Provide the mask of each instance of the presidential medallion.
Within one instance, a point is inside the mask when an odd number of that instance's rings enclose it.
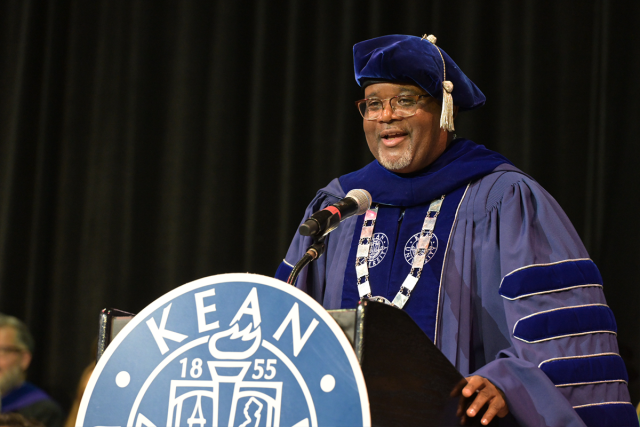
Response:
[[[404,254],[406,262],[410,265],[412,265],[416,252],[417,244],[421,233],[417,233],[410,237],[405,245],[404,250]],[[428,263],[432,258],[435,254],[438,248],[438,240],[436,235],[433,232],[425,255],[425,259],[424,264]]]

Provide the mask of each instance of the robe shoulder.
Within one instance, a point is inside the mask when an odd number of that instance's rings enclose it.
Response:
[[[306,221],[312,214],[336,202],[345,196],[345,193],[337,178],[331,181],[328,185],[318,190],[315,196],[311,201],[305,210],[304,214],[299,224],[300,225]],[[292,265],[304,254],[311,243],[312,239],[309,237],[302,236],[296,233],[285,258],[283,261]]]
[[[328,235],[325,241],[327,248],[324,255],[303,269],[297,279],[296,286],[309,294],[327,309],[340,308],[342,293],[342,283],[347,260],[349,247],[356,222],[355,216],[342,221],[339,227]],[[312,214],[332,204],[345,197],[345,193],[337,177],[326,186],[317,191],[316,195],[306,209],[300,224],[307,220]],[[276,271],[275,277],[281,280],[286,281],[295,263],[302,257],[314,240],[310,237],[296,233],[289,247],[286,256]]]

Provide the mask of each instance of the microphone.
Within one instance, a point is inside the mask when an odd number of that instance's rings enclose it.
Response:
[[[372,201],[371,195],[366,190],[360,189],[355,189],[348,192],[345,197],[334,204],[326,207],[310,216],[299,228],[299,233],[304,236],[324,236],[338,227],[340,222],[354,215],[360,215],[366,212],[371,205]]]

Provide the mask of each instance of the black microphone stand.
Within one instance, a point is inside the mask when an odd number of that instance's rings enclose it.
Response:
[[[288,284],[295,286],[295,282],[301,270],[307,265],[313,261],[317,259],[324,253],[325,249],[325,245],[324,241],[327,235],[327,233],[319,237],[314,236],[314,243],[308,248],[306,252],[300,260],[296,263],[291,272],[287,280]]]

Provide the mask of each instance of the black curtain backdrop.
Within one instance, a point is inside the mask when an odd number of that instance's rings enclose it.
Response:
[[[488,96],[485,108],[458,116],[456,133],[501,152],[546,187],[565,209],[602,273],[607,299],[617,318],[621,350],[630,372],[633,401],[640,401],[639,279],[640,235],[634,218],[638,213],[640,81],[640,2],[570,1],[308,1],[52,1],[5,0],[0,7],[0,311],[25,319],[38,341],[30,378],[67,406],[97,334],[99,309],[111,306],[136,313],[170,289],[197,278],[227,272],[250,272],[272,275],[284,255],[307,203],[330,179],[361,167],[371,160],[353,102],[363,94],[354,82],[351,49],[357,41],[385,34],[436,34],[439,43]]]

